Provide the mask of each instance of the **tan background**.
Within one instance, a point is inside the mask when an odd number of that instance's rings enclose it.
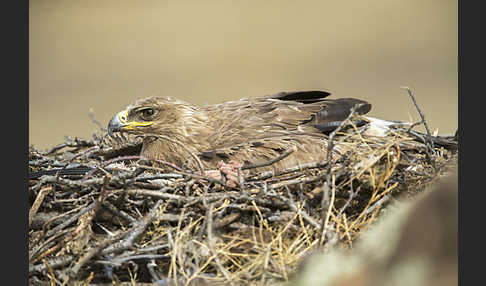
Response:
[[[334,97],[359,97],[373,102],[372,116],[398,120],[420,119],[410,99],[401,86],[410,86],[414,91],[432,129],[439,129],[439,133],[453,133],[457,127],[457,1],[439,0],[265,1],[205,1],[47,0],[30,0],[30,19],[30,105],[29,142],[42,149],[63,142],[65,135],[89,138],[99,128],[89,119],[88,112],[91,107],[97,119],[106,125],[111,116],[136,99],[153,95],[170,95],[197,104],[213,103],[286,91],[322,89],[332,92]]]

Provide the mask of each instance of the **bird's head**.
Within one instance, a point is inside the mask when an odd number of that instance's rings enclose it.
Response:
[[[139,100],[133,104],[128,106],[125,110],[121,111],[113,116],[108,125],[108,133],[111,134],[114,132],[126,132],[136,134],[142,134],[153,133],[169,135],[174,135],[174,133],[184,133],[184,121],[184,117],[193,110],[195,111],[195,108],[184,102],[173,98],[167,97],[163,98],[159,97],[152,97]]]

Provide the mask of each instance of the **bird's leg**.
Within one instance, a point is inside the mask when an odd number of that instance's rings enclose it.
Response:
[[[242,167],[244,165],[234,160],[230,160],[227,164],[222,160],[217,163],[218,170],[211,170],[205,171],[205,174],[210,177],[219,180],[221,180],[224,176],[226,180],[226,185],[230,187],[237,187],[238,185],[238,168]]]
[[[217,165],[221,173],[225,175],[226,179],[226,184],[231,187],[237,187],[238,185],[238,168],[242,168],[243,164],[234,160],[230,160],[228,164],[221,160]]]

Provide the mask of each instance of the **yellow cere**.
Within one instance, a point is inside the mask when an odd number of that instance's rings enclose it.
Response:
[[[125,110],[118,113],[118,118],[121,123],[125,125],[121,128],[124,129],[129,130],[133,130],[136,128],[134,127],[148,126],[153,124],[153,122],[143,122],[133,121],[131,122],[127,121],[128,115],[128,110]]]

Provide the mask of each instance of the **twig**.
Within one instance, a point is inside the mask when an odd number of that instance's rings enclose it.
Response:
[[[355,198],[359,191],[360,191],[361,187],[358,187],[358,188],[355,192],[351,190],[350,189],[350,193],[349,197],[345,203],[341,208],[333,222],[330,227],[333,228],[336,222],[337,221],[338,221],[343,214],[346,209],[350,204],[354,198]],[[350,184],[351,186],[353,185],[351,184]]]
[[[53,187],[51,186],[46,186],[48,187],[41,188],[41,189],[36,198],[29,212],[29,218],[28,223],[29,221],[29,227],[30,227],[34,217],[36,214],[41,205],[44,200],[45,196],[51,191],[52,191]]]
[[[366,214],[369,214],[373,212],[376,208],[381,206],[391,198],[391,196],[392,195],[388,194],[384,196],[384,197],[380,199],[372,205],[366,210]]]
[[[237,174],[238,182],[240,189],[240,190],[244,191],[245,189],[244,183],[244,179],[242,169],[243,168],[239,167],[237,169]]]
[[[102,206],[106,208],[109,211],[117,216],[122,218],[128,222],[131,223],[133,223],[137,221],[131,216],[122,210],[119,210],[113,205],[109,202],[107,201],[103,201],[102,204]]]
[[[225,226],[230,224],[235,221],[241,217],[241,213],[239,212],[234,212],[214,222],[214,229],[219,229]]]
[[[152,174],[142,175],[142,174],[136,177],[135,180],[137,182],[148,181],[153,180],[164,179],[162,180],[173,179],[178,179],[183,178],[183,174],[177,173],[166,173],[160,174],[162,173],[158,173],[156,174]]]
[[[308,183],[318,181],[323,179],[326,175],[327,174],[321,174],[319,175],[306,177],[289,180],[273,184],[269,185],[268,188],[270,190],[279,188],[292,185],[304,183]]]
[[[456,149],[458,144],[457,140],[453,139],[453,137],[447,136],[431,136],[430,139],[434,145],[435,147],[435,144],[448,148],[452,148]],[[411,130],[410,129],[406,131],[406,132],[416,138],[421,140],[424,144],[427,144],[427,134],[424,134],[417,131]],[[422,137],[426,137],[425,139]]]
[[[48,259],[46,259],[46,262],[53,268],[59,268],[67,265],[74,261],[75,257],[72,255],[62,255],[64,256],[59,256]],[[44,263],[42,263],[37,265],[29,264],[29,274],[39,272],[45,271],[47,267]]]
[[[205,197],[182,196],[177,195],[173,194],[165,193],[158,191],[149,190],[141,189],[132,189],[130,190],[119,190],[122,192],[132,195],[138,195],[152,197],[167,200],[171,199],[177,202],[184,203],[192,203],[195,201],[202,201]],[[227,194],[223,193],[221,194],[216,194],[212,196],[206,197],[206,199],[211,200],[218,200],[227,196]]]
[[[78,225],[69,235],[65,237],[63,241],[44,253],[38,258],[33,261],[35,261],[65,245],[70,241],[78,237],[83,236],[87,236],[88,241],[91,231],[91,223],[100,207],[103,200],[106,194],[106,189],[109,183],[110,179],[110,175],[108,173],[104,178],[104,183],[101,191],[97,199],[94,203],[94,207],[83,215],[79,217],[78,221]]]
[[[109,261],[101,260],[96,261],[96,263],[103,264],[108,264],[114,266],[120,266],[124,263],[128,261],[137,260],[148,260],[163,259],[167,259],[171,257],[170,255],[164,254],[166,255],[154,254],[144,254],[130,255],[126,255],[124,254],[111,259]]]
[[[427,145],[432,155],[434,151],[434,144],[431,138],[432,136],[424,115],[417,103],[415,97],[413,93],[409,87],[403,87],[401,88],[406,89],[414,104],[421,118],[421,121],[417,123],[412,124],[409,128],[409,131],[415,126],[419,124],[423,124],[426,130],[429,143]]]
[[[111,164],[117,162],[125,160],[132,160],[141,159],[141,157],[139,156],[122,156],[120,157],[114,158],[107,161],[102,164],[99,168],[105,168]],[[87,173],[84,178],[90,177],[91,176],[98,170],[99,170],[98,168],[94,168],[94,169]]]
[[[53,246],[61,240],[63,236],[64,236],[68,233],[73,229],[75,228],[70,228],[72,229],[67,229],[59,231],[59,232],[45,240],[42,244],[38,245],[30,251],[29,252],[29,261],[30,263],[34,263],[38,260],[36,258],[44,252],[49,248]],[[38,238],[37,241],[41,241],[41,238]]]
[[[29,226],[30,230],[37,230],[42,229],[43,224],[49,222],[53,219],[57,219],[58,216],[59,218],[60,212],[51,210],[48,210],[44,212],[36,212],[35,216],[33,217],[30,225]]]
[[[222,180],[218,180],[211,177],[205,175],[201,175],[185,171],[179,168],[182,171],[173,171],[176,173],[184,175],[193,178],[191,179],[201,180],[205,180],[211,183],[215,183],[220,185],[225,186],[225,184]],[[149,169],[154,170],[163,171],[163,169],[155,167],[142,165],[138,164],[137,166],[145,169]],[[156,162],[161,160],[153,160],[156,161]],[[171,163],[165,162],[169,164]]]
[[[278,198],[278,199],[286,204],[293,212],[297,214],[300,212],[300,213],[304,220],[305,220],[314,227],[319,230],[321,227],[312,217],[303,210],[299,209],[290,199],[283,196],[278,195],[274,192],[268,192],[267,194],[272,197]]]
[[[144,216],[144,218],[137,222],[134,226],[126,236],[124,240],[103,250],[103,255],[115,250],[120,251],[128,248],[132,246],[135,240],[139,237],[152,221],[156,218],[158,213],[158,209],[162,203],[162,200],[158,200],[154,205],[150,211]]]
[[[364,104],[357,104],[351,108],[349,114],[345,120],[341,122],[339,126],[329,135],[327,150],[327,163],[328,161],[327,169],[327,173],[329,174],[331,173],[332,161],[332,152],[334,148],[334,137],[336,136],[337,132],[340,132],[343,127],[350,123],[352,124],[351,118],[353,117],[357,109],[363,105]],[[328,179],[328,183],[330,183],[329,178]]]
[[[319,239],[319,245],[323,246],[325,239],[326,230],[334,199],[335,189],[334,180],[335,182],[335,177],[332,173],[332,154],[334,146],[334,138],[337,133],[345,126],[350,122],[352,123],[351,119],[354,115],[357,109],[364,104],[357,104],[351,108],[349,114],[345,120],[341,122],[339,126],[331,133],[328,140],[327,153],[327,160],[328,164],[326,168],[326,181],[323,186],[323,197],[321,203],[322,212],[321,219],[321,231]],[[329,200],[329,187],[332,191],[332,195],[331,202]],[[333,178],[332,183],[334,184],[331,184],[331,178]]]
[[[74,142],[66,140],[66,142],[59,144],[49,150],[44,154],[47,155],[48,155],[53,153],[57,151],[66,147],[91,147],[95,145],[94,142],[90,142],[85,140],[81,140],[77,138],[76,137]]]
[[[90,211],[95,208],[96,204],[96,202],[94,202],[92,203],[80,211],[76,214],[71,217],[64,222],[58,225],[46,233],[46,237],[48,237],[56,233],[69,225],[75,221],[81,216],[89,211]]]
[[[222,265],[218,257],[216,250],[215,251],[213,232],[212,228],[213,218],[213,214],[214,204],[210,204],[207,213],[206,217],[207,225],[207,236],[208,246],[214,257],[214,262],[215,260],[216,265],[226,279],[229,284],[233,285],[228,272],[227,271]]]
[[[124,236],[127,232],[122,232],[118,234],[105,239],[95,247],[92,248],[83,255],[78,261],[69,271],[69,276],[72,278],[76,278],[78,275],[79,271],[81,268],[83,266],[92,258],[98,254],[99,254],[101,250],[113,242],[119,239]]]
[[[97,125],[103,133],[104,132],[108,130],[95,118],[93,109],[91,108],[90,107],[88,114],[88,115],[93,123]]]
[[[156,270],[157,264],[155,263],[155,259],[151,259],[146,265],[147,268],[152,278],[152,282],[153,282],[157,281],[161,279]]]
[[[41,226],[43,234],[44,233],[46,233],[49,226],[55,222],[60,223],[61,220],[65,217],[82,209],[88,205],[86,204],[84,205],[83,205],[73,209],[61,214],[56,215],[50,218]]]

